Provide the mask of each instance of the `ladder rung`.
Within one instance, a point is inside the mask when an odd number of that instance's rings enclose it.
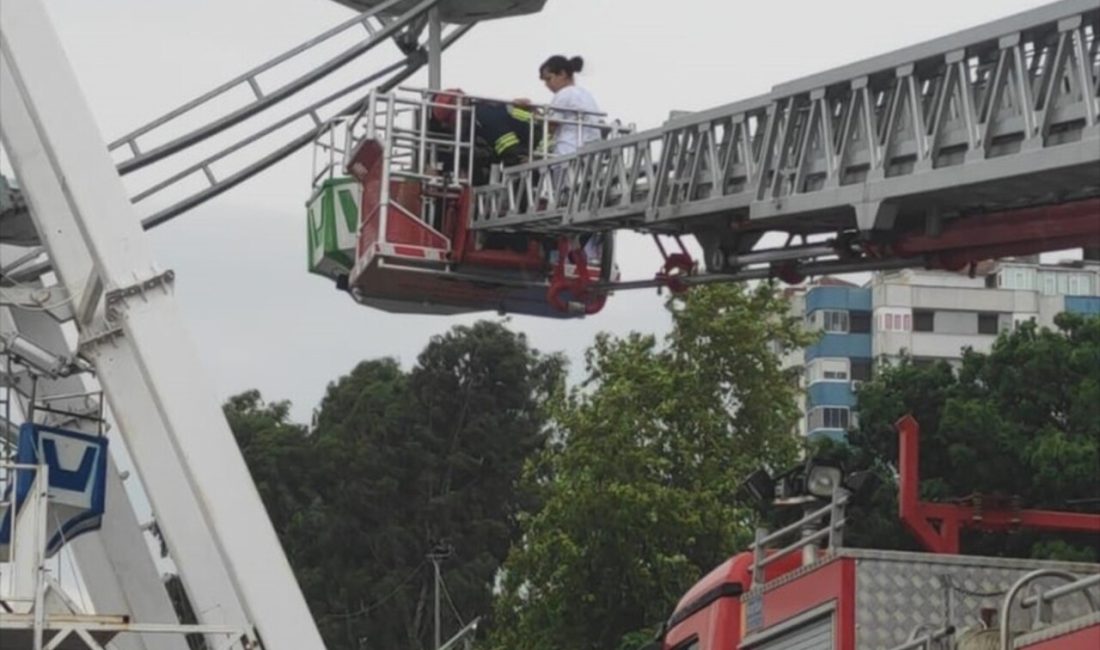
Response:
[[[247,79],[249,85],[253,91],[257,99],[262,99],[264,95],[255,77],[252,76]]]

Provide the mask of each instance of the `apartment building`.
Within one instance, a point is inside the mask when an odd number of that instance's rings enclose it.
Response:
[[[1100,315],[1100,263],[1078,261],[1071,264],[1045,265],[1035,261],[1013,260],[986,264],[976,269],[974,275],[918,270],[875,273],[862,287],[836,278],[822,278],[812,284],[787,290],[792,312],[804,318],[810,328],[822,331],[819,341],[785,360],[787,366],[801,366],[805,400],[801,433],[807,436],[843,439],[848,428],[856,424],[856,393],[861,382],[870,378],[873,364],[890,363],[909,355],[919,362],[939,360],[960,361],[965,348],[989,352],[998,334],[1031,319],[1045,326],[1053,326],[1054,316],[1063,311]]]

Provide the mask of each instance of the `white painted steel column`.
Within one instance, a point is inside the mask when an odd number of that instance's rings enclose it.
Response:
[[[105,511],[100,529],[80,536],[69,544],[96,613],[128,615],[131,620],[143,623],[179,623],[155,564],[128,493],[120,476],[115,459],[119,439],[112,440],[106,479]],[[70,354],[59,322],[43,312],[3,309],[0,313],[0,320],[11,317],[11,327],[39,345],[57,354]],[[116,650],[188,650],[185,638],[177,635],[121,635],[111,642]],[[98,389],[93,380],[80,374],[53,380],[40,378],[36,391],[39,400],[52,396],[85,393]],[[5,323],[0,323],[0,332],[9,326]]]
[[[43,465],[34,470],[21,465],[14,471],[21,481],[27,472],[34,471],[34,477],[21,508],[11,516],[9,555],[10,553],[12,597],[18,603],[19,611],[27,612],[32,608],[27,606],[35,602],[39,593],[40,571],[45,558],[45,548],[47,541],[48,493],[48,469]]]
[[[166,538],[166,544],[180,571],[181,578],[201,623],[247,626],[248,622],[217,545],[204,517],[199,500],[189,488],[188,480],[165,428],[142,382],[140,370],[131,358],[93,348],[85,354],[92,358],[109,402],[113,404],[117,423]],[[6,54],[0,50],[0,128],[6,149],[14,165],[37,228],[50,254],[58,276],[72,296],[80,296],[92,267],[92,263],[62,189],[38,138],[34,123],[21,100],[19,89],[14,83]],[[129,406],[124,408],[113,400],[116,395],[124,396]],[[222,637],[210,636],[210,643],[222,643]],[[0,30],[0,45],[4,44],[6,34]]]
[[[98,374],[128,442],[143,436],[165,436],[170,444],[159,456],[145,457],[152,445],[131,445],[135,463],[145,479],[163,472],[181,471],[186,481],[174,487],[182,506],[198,509],[219,554],[208,566],[181,566],[189,578],[225,572],[268,650],[314,650],[324,646],[216,399],[204,380],[195,348],[184,331],[168,278],[156,269],[145,236],[55,34],[39,0],[5,0],[0,6],[0,44],[3,48],[3,66],[25,104],[47,159],[107,293],[118,292],[108,300],[105,325],[120,328],[109,339],[91,345]],[[168,523],[169,514],[155,505],[167,535],[179,547],[188,532]],[[56,214],[36,212],[43,231],[58,227]],[[172,501],[170,496],[148,482],[151,500]],[[28,183],[19,163],[16,167],[24,184]],[[51,245],[54,263],[62,261]],[[204,531],[192,531],[201,543]]]

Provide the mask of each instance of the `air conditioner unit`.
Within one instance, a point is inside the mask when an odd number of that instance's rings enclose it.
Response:
[[[851,391],[856,392],[861,388],[863,384],[863,380],[851,380]]]

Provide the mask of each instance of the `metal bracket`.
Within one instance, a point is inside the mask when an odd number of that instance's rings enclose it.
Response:
[[[116,322],[120,316],[120,305],[124,305],[127,298],[138,295],[144,299],[146,292],[159,288],[163,289],[165,293],[169,293],[169,286],[174,282],[174,271],[168,270],[130,285],[113,289],[105,293],[106,318],[107,322]]]
[[[5,287],[0,295],[0,306],[45,311],[55,320],[59,322],[65,322],[73,318],[72,304],[72,298],[65,287],[58,285],[44,287]]]
[[[123,336],[123,330],[121,326],[116,326],[107,327],[97,332],[90,332],[88,336],[81,336],[77,345],[77,352],[78,356],[82,356],[87,352],[105,343],[112,341],[116,338]]]

